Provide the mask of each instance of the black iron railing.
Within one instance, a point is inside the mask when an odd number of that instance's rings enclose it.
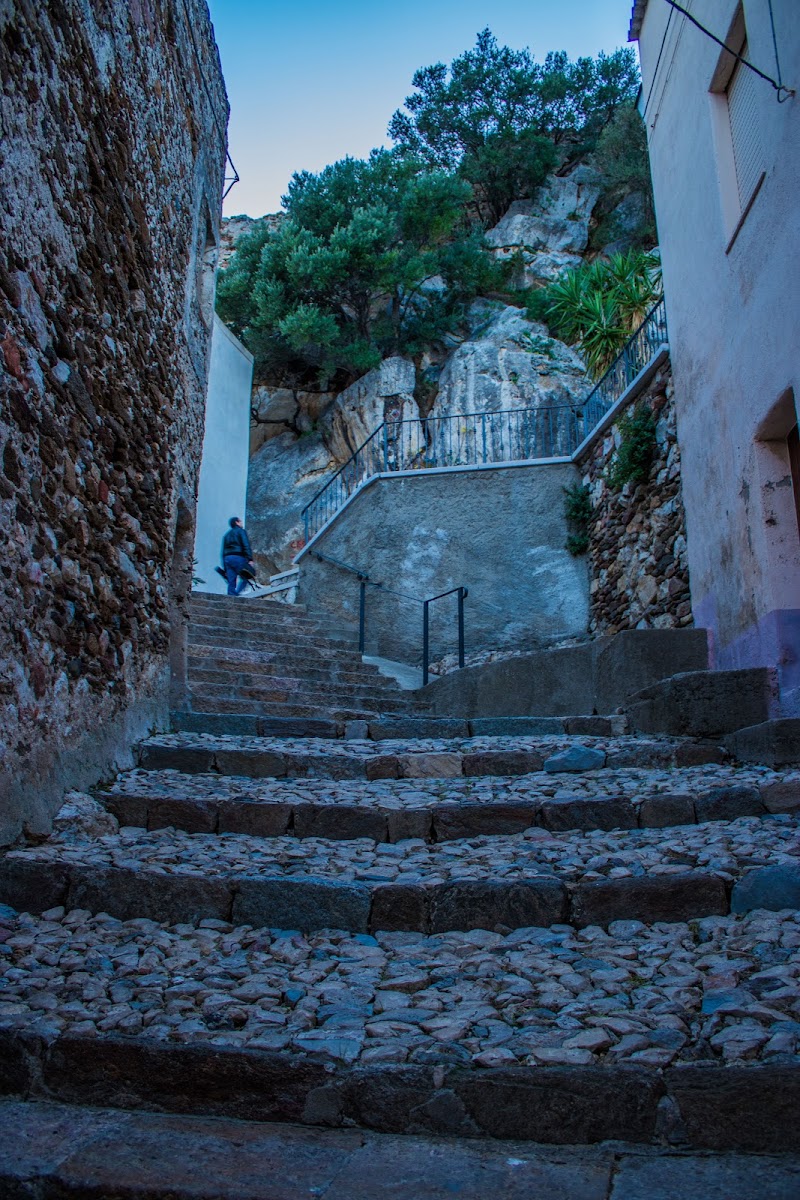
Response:
[[[363,484],[374,476],[399,471],[451,468],[569,458],[594,430],[668,338],[663,299],[651,311],[583,402],[577,404],[440,416],[383,422],[315,495],[303,511],[305,543],[315,536]]]

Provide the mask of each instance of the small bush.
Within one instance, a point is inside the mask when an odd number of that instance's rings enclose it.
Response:
[[[619,423],[621,440],[615,456],[606,474],[607,484],[614,490],[619,491],[628,483],[638,484],[647,480],[656,448],[656,420],[650,408],[642,402],[631,412],[623,416]]]
[[[564,488],[565,498],[565,514],[569,530],[565,546],[569,553],[576,557],[585,554],[589,547],[589,528],[592,511],[589,485],[574,484]]]

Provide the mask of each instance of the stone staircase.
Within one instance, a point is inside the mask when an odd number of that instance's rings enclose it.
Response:
[[[346,723],[368,719],[384,712],[407,712],[413,701],[391,680],[382,675],[377,667],[361,662],[351,629],[328,625],[324,627],[302,607],[267,599],[236,599],[208,594],[193,594],[190,604],[188,675],[189,711],[173,713],[173,729],[257,734],[276,732],[340,737]]]
[[[72,796],[48,840],[12,850],[0,859],[0,981],[0,1117],[30,1126],[34,1141],[0,1147],[0,1195],[175,1196],[397,1198],[527,1196],[785,1198],[800,1195],[800,770],[740,763],[712,739],[627,734],[622,717],[435,719],[403,710],[390,683],[384,689],[331,632],[323,639],[302,610],[282,626],[268,602],[202,601],[192,611],[192,705],[199,727],[151,737],[138,748],[138,765],[89,797]],[[218,731],[214,722],[243,719],[283,721],[284,736]],[[326,736],[298,736],[291,722],[325,722]],[[298,680],[294,716],[274,680]],[[242,711],[217,706],[241,696]]]

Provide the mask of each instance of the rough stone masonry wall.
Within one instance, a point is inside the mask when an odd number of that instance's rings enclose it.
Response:
[[[125,754],[130,738],[165,718],[170,655],[180,656],[182,597],[190,585],[193,513],[200,454],[228,105],[205,0],[0,0],[0,459],[0,844],[46,827],[65,787],[89,783]]]
[[[657,448],[646,483],[637,485],[627,484],[619,493],[612,490],[604,479],[622,435],[617,422],[589,450],[580,464],[584,482],[591,486],[592,514],[589,531],[590,589],[590,631],[595,637],[635,628],[678,629],[692,625],[684,511],[681,490],[681,466],[677,435],[671,370],[668,366],[657,374],[637,402],[647,404],[656,416]]]

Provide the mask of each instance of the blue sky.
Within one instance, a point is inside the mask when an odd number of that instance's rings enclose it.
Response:
[[[385,144],[388,120],[411,90],[411,78],[416,68],[439,61],[448,62],[474,44],[476,33],[488,24],[500,42],[518,48],[528,45],[539,60],[550,50],[565,49],[572,58],[626,45],[632,0],[495,0],[490,4],[466,0],[407,0],[399,5],[360,0],[209,0],[231,106],[230,151],[241,178],[225,203],[225,214],[276,212],[294,170],[317,170],[346,155],[365,156],[373,146]]]

